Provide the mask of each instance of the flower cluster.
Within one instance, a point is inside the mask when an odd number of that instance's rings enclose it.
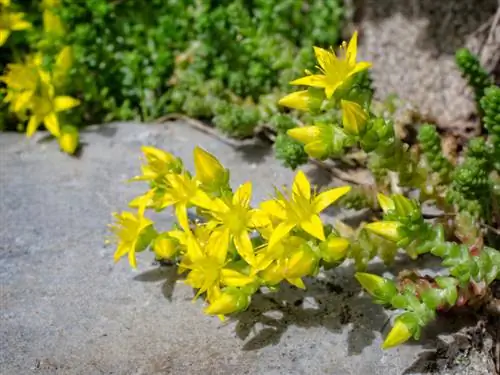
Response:
[[[80,101],[72,97],[58,94],[64,89],[73,60],[73,54],[71,46],[62,46],[49,70],[46,64],[46,56],[41,50],[26,57],[24,61],[8,64],[4,74],[0,76],[0,80],[6,85],[5,94],[3,101],[9,105],[9,111],[14,114],[22,121],[27,121],[26,133],[30,138],[42,124],[54,137],[58,138],[62,150],[70,154],[74,153],[78,145],[78,132],[76,128],[67,124],[61,125],[61,112],[69,110],[79,105]],[[54,11],[59,4],[59,0],[44,0],[41,4],[43,11],[43,23],[46,40],[41,40],[39,44],[40,50],[44,49],[44,44],[49,44],[53,37],[64,33],[64,28],[61,21]],[[10,26],[12,30],[19,30],[23,27],[27,29],[27,24],[18,13],[3,13],[9,11],[2,8],[2,16],[18,20]],[[8,35],[8,29],[0,37],[5,41]],[[4,1],[4,6],[9,5],[9,1]]]
[[[111,227],[118,241],[115,260],[127,255],[132,267],[136,267],[136,253],[151,248],[158,260],[168,260],[176,263],[180,273],[186,273],[185,283],[197,290],[196,298],[202,294],[209,305],[204,311],[208,314],[221,316],[246,309],[253,294],[261,287],[275,287],[284,280],[300,288],[305,288],[303,277],[316,274],[322,263],[335,263],[344,259],[350,242],[325,227],[318,215],[350,190],[348,186],[333,188],[319,193],[312,189],[308,180],[302,170],[297,173],[290,189],[275,190],[276,195],[252,208],[252,183],[246,182],[233,191],[229,184],[229,171],[211,154],[199,147],[194,148],[195,175],[185,169],[182,161],[168,152],[152,147],[143,147],[146,162],[142,168],[142,174],[131,180],[149,182],[150,188],[147,192],[131,201],[129,205],[138,211],[134,212],[126,211],[115,215],[117,222]],[[161,232],[156,229],[152,221],[145,217],[146,209],[161,211],[172,206],[178,222],[172,230]],[[190,220],[188,210],[195,209],[197,220]]]

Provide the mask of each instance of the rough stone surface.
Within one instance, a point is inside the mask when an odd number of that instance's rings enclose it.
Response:
[[[356,11],[354,20],[360,31],[360,56],[373,62],[373,75],[377,96],[384,98],[389,94],[395,93],[412,107],[430,121],[434,121],[442,128],[461,136],[473,134],[479,130],[474,99],[471,90],[467,86],[454,62],[455,51],[462,47],[468,47],[475,53],[479,54],[484,65],[490,72],[500,73],[500,24],[497,18],[495,27],[495,14],[500,17],[500,6],[498,0],[456,0],[452,1],[418,0],[403,1],[397,0],[351,0]]]
[[[420,345],[412,343],[390,351],[381,351],[381,332],[387,321],[384,311],[360,294],[359,287],[349,278],[353,271],[349,266],[328,273],[316,282],[309,282],[306,293],[285,287],[278,295],[259,295],[246,313],[227,323],[203,315],[201,301],[192,304],[193,291],[186,286],[175,282],[175,274],[171,268],[154,266],[151,253],[140,253],[138,272],[131,271],[126,261],[112,264],[113,248],[104,244],[111,212],[123,209],[131,198],[143,192],[142,184],[126,184],[125,180],[139,172],[139,146],[147,144],[169,149],[192,166],[192,145],[198,144],[215,154],[232,170],[232,184],[254,181],[254,202],[267,197],[272,185],[290,183],[294,174],[279,165],[264,146],[247,146],[238,150],[194,130],[183,123],[148,125],[119,123],[89,130],[82,135],[86,145],[79,159],[69,157],[59,152],[54,142],[26,140],[21,134],[2,134],[0,138],[0,306],[0,372],[5,375],[36,374],[284,374],[392,375],[428,373],[439,364],[425,353],[436,353],[437,337],[454,332],[468,322],[449,319],[428,328]],[[168,227],[173,219],[170,212],[165,212],[160,226]],[[487,374],[479,364],[463,374]],[[309,170],[309,174],[319,183],[323,177]]]

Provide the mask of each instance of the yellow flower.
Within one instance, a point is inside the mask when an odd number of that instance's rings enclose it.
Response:
[[[2,5],[4,7],[9,7],[11,2],[11,0],[0,0],[0,5]]]
[[[176,215],[180,225],[186,231],[190,231],[189,227],[189,223],[187,215],[187,206],[191,204],[209,210],[212,206],[212,201],[210,198],[204,191],[200,189],[199,182],[191,178],[188,173],[185,172],[181,174],[169,174],[165,177],[168,184],[158,197],[158,209],[160,210],[166,207],[173,205],[175,210]]]
[[[358,104],[354,102],[346,100],[341,100],[342,114],[342,120],[344,129],[349,133],[355,135],[359,135],[363,133],[366,127],[366,124],[368,119],[368,115],[364,109]]]
[[[117,222],[109,226],[110,230],[116,235],[115,241],[117,242],[117,249],[114,255],[114,261],[116,262],[125,255],[128,254],[129,263],[133,268],[137,268],[135,253],[143,250],[150,244],[156,233],[153,227],[153,222],[147,218],[143,216],[143,212],[139,212],[136,214],[126,211],[119,214],[117,213],[113,214]]]
[[[43,122],[48,131],[56,137],[60,137],[60,127],[57,113],[68,110],[77,106],[80,104],[80,100],[67,96],[61,96],[53,97],[44,95],[40,97],[36,96],[32,98],[33,101],[32,114],[27,126],[27,137],[31,137],[35,132],[41,123]]]
[[[369,230],[374,233],[383,237],[389,240],[396,242],[402,239],[401,233],[400,235],[399,230],[402,224],[396,221],[381,221],[365,224],[364,228]]]
[[[221,163],[211,154],[197,146],[194,151],[195,178],[201,182],[203,186],[209,191],[214,191],[228,185],[229,180],[229,173],[227,169],[223,167]]]
[[[229,287],[224,290],[204,311],[207,315],[225,315],[245,310],[248,306],[250,302],[250,296],[239,289],[233,287]]]
[[[330,189],[317,195],[311,193],[311,186],[304,173],[299,170],[294,180],[291,195],[288,191],[287,197],[282,193],[278,191],[275,199],[263,202],[260,207],[270,215],[278,218],[281,222],[274,230],[269,241],[269,247],[272,248],[294,228],[298,227],[318,239],[324,241],[325,239],[323,225],[318,214],[352,189],[348,186]]]
[[[51,10],[47,9],[43,11],[43,27],[45,32],[51,34],[59,36],[64,35],[65,31],[64,26],[60,17]]]
[[[231,200],[225,200],[218,198],[215,199],[213,204],[210,209],[210,214],[215,222],[221,226],[217,230],[222,232],[223,237],[227,239],[226,247],[230,239],[232,239],[238,252],[241,256],[248,264],[253,265],[255,262],[254,250],[250,238],[249,233],[252,229],[265,226],[269,221],[267,215],[260,210],[251,209],[250,204],[252,189],[251,183],[247,182],[239,187],[234,194]]]
[[[213,232],[206,242],[202,243],[196,238],[192,234],[188,234],[187,241],[187,251],[180,265],[180,270],[189,270],[184,283],[198,290],[195,299],[199,297],[202,293],[207,293],[207,300],[212,303],[221,296],[221,285],[225,286],[242,287],[255,281],[254,277],[248,276],[226,266],[227,264],[227,246],[223,246],[224,240],[220,232]]]
[[[25,30],[31,28],[31,23],[23,19],[26,14],[19,12],[12,12],[7,9],[5,9],[9,4],[9,2],[3,4],[5,8],[1,11],[0,16],[0,46],[4,45],[12,31],[18,31]]]
[[[141,166],[142,175],[132,178],[132,181],[157,181],[163,179],[167,174],[174,173],[180,173],[182,166],[182,162],[172,154],[157,148],[150,146],[142,146],[141,149],[144,155],[146,163]]]
[[[77,149],[79,144],[79,133],[77,127],[65,125],[61,130],[61,134],[59,138],[59,143],[62,150],[68,154],[73,155]]]
[[[326,97],[330,99],[336,90],[350,78],[355,74],[371,67],[371,63],[367,62],[356,62],[357,48],[357,32],[355,32],[352,37],[348,45],[344,41],[341,46],[341,54],[338,58],[333,50],[328,51],[318,47],[314,47],[314,51],[319,65],[318,68],[322,74],[309,75],[290,82],[294,85],[303,85],[315,87],[324,88]]]
[[[306,288],[301,277],[314,273],[317,268],[318,261],[318,257],[312,250],[305,239],[295,236],[290,236],[285,239],[271,248],[267,246],[257,255],[255,271],[259,271],[259,275],[266,284],[271,285],[276,285],[284,279],[293,285],[303,289]]]

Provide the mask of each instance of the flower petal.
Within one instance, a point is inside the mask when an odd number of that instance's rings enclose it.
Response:
[[[217,260],[218,264],[223,265],[226,260],[229,243],[229,229],[224,229],[220,230],[214,230],[210,236],[205,248],[205,250],[208,256]]]
[[[221,271],[221,280],[223,284],[227,286],[242,287],[251,283],[255,281],[253,277],[245,275],[235,270],[227,268],[223,268]]]
[[[347,48],[346,58],[347,62],[351,65],[355,65],[356,63],[357,49],[357,45],[358,33],[359,32],[355,31],[352,36]]]
[[[372,232],[381,236],[389,240],[396,242],[402,239],[401,235],[399,233],[399,228],[402,224],[397,221],[381,221],[377,222],[367,223],[364,227]]]
[[[306,287],[302,279],[300,278],[287,278],[286,280],[291,284],[301,289],[306,289]]]
[[[208,194],[201,190],[202,189],[197,189],[195,195],[191,198],[190,202],[199,207],[209,210],[212,206],[213,205],[212,200],[208,195]]]
[[[302,170],[299,170],[296,175],[292,186],[292,191],[293,195],[299,197],[303,197],[309,200],[311,196],[311,187],[309,182],[307,178]]]
[[[266,213],[270,215],[278,218],[282,220],[286,220],[287,216],[286,211],[280,201],[275,199],[271,199],[273,200],[268,200],[260,203],[260,208]]]
[[[270,250],[282,239],[295,227],[295,223],[286,222],[286,221],[281,223],[276,227],[272,233],[270,240],[269,238],[268,249],[271,249]]]
[[[47,129],[50,133],[56,137],[59,137],[60,135],[59,121],[55,112],[50,112],[49,114],[45,116],[44,120],[44,124]]]
[[[319,213],[332,204],[351,190],[351,186],[342,186],[344,187],[339,187],[327,190],[317,195],[313,200],[314,210],[317,213]]]
[[[8,38],[10,35],[10,30],[0,29],[0,46],[3,46],[6,42]]]
[[[319,47],[313,47],[314,49],[315,56],[317,60],[320,67],[325,71],[331,70],[332,69],[334,64],[337,60],[337,58],[335,54],[334,53]]]
[[[129,251],[128,256],[128,258],[130,266],[135,269],[137,268],[137,262],[136,258],[135,251],[133,248]]]
[[[271,223],[270,219],[267,213],[262,210],[258,209],[253,209],[249,211],[249,227],[254,228],[261,228],[270,225]]]
[[[323,224],[321,220],[318,215],[312,215],[307,221],[303,221],[300,223],[300,227],[309,234],[314,237],[320,240],[324,241],[325,239]]]
[[[328,83],[325,75],[309,75],[307,76],[303,77],[290,82],[290,84],[295,85],[303,85],[307,86],[323,88],[327,87]]]
[[[255,264],[255,255],[254,251],[253,246],[249,237],[249,235],[246,231],[242,231],[238,234],[233,236],[234,243],[237,250],[240,255],[247,263],[251,265]]]
[[[232,200],[233,205],[235,205],[243,207],[249,207],[252,193],[252,186],[251,182],[247,182],[243,184],[239,186],[239,187],[234,194]]]
[[[306,144],[304,148],[305,151],[310,157],[318,159],[322,159],[327,156],[328,156],[329,150],[328,151],[329,146],[326,142],[322,140],[319,140]]]
[[[179,203],[175,204],[175,214],[180,225],[186,232],[190,231],[189,223],[187,213],[187,208],[185,204],[179,202]]]
[[[59,96],[54,99],[54,109],[57,113],[58,112],[64,111],[75,107],[79,105],[80,101],[77,99],[73,98],[69,96]]]
[[[38,128],[40,124],[41,120],[38,116],[34,115],[32,116],[31,116],[27,126],[26,133],[26,134],[28,138],[32,136],[35,133]]]

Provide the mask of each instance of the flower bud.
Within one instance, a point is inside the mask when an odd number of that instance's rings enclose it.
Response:
[[[59,143],[62,150],[68,154],[73,155],[76,151],[78,147],[79,143],[79,133],[76,127],[68,125],[62,127],[61,132],[59,139]]]
[[[152,246],[155,256],[157,260],[172,259],[176,253],[178,249],[176,240],[164,233],[158,236],[154,241]]]
[[[368,119],[368,115],[364,109],[358,104],[354,102],[346,100],[341,100],[342,114],[342,120],[344,129],[349,133],[353,135],[360,135],[364,133],[366,128],[366,124]]]
[[[418,332],[419,328],[417,318],[414,313],[404,313],[397,318],[394,325],[386,338],[382,346],[383,349],[391,348],[399,345],[407,341]]]
[[[355,277],[365,290],[379,302],[386,303],[390,303],[391,299],[397,294],[397,289],[393,281],[384,278],[377,275],[366,273],[360,272],[355,273]]]
[[[390,198],[387,196],[380,193],[379,194],[378,192],[377,197],[378,202],[384,213],[386,213],[391,210],[394,210],[395,208],[394,201]]]
[[[229,178],[229,173],[214,156],[201,148],[197,146],[193,151],[194,157],[194,162],[196,174],[196,179],[211,190],[215,190],[223,186],[227,185]]]
[[[288,130],[287,133],[290,137],[302,143],[307,144],[320,140],[321,136],[321,130],[320,126],[306,126],[302,127],[298,127],[294,128]]]
[[[245,310],[249,305],[251,299],[249,295],[243,292],[237,288],[227,288],[203,311],[208,315],[224,315],[233,313]]]
[[[349,241],[344,238],[334,236],[330,236],[319,245],[321,256],[324,261],[328,263],[335,263],[340,261],[344,259],[350,244],[349,245]]]
[[[399,232],[399,228],[403,225],[397,221],[381,221],[365,224],[364,228],[391,241],[397,242],[404,238]]]
[[[263,280],[266,285],[276,285],[280,283],[284,278],[283,274],[282,269],[278,263],[279,262],[272,262],[268,267],[263,270],[259,272],[259,277]]]
[[[313,274],[317,268],[318,260],[316,255],[308,245],[304,244],[300,248],[296,248],[290,251],[289,255],[287,256],[283,265],[283,276],[287,279],[291,279],[300,278],[304,276]]]

